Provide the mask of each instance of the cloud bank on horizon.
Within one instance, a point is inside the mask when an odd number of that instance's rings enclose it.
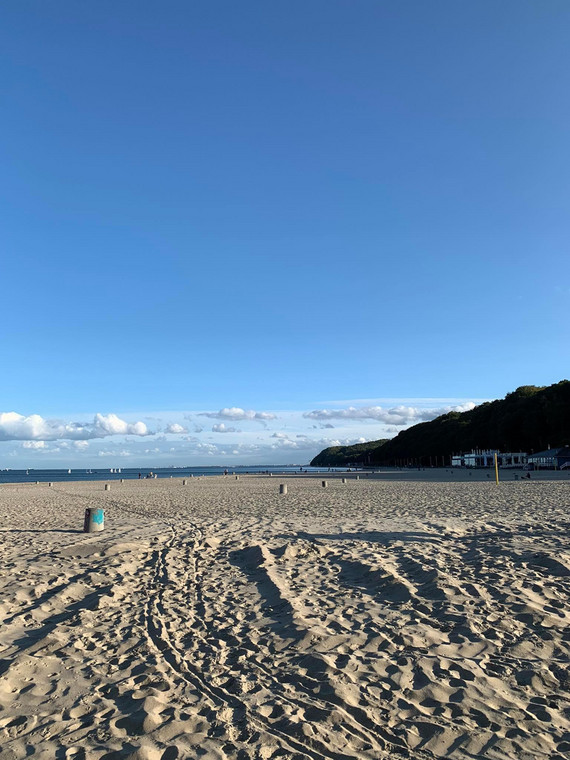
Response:
[[[430,406],[349,406],[331,409],[261,411],[227,406],[218,411],[170,412],[141,415],[153,426],[151,430],[140,420],[128,420],[116,414],[95,414],[90,421],[69,421],[45,418],[37,414],[27,416],[13,412],[0,413],[0,456],[8,458],[11,465],[32,466],[34,456],[45,465],[84,466],[96,461],[113,463],[119,456],[125,465],[129,458],[134,467],[148,462],[155,466],[229,463],[258,464],[278,464],[295,456],[298,464],[305,464],[327,446],[348,445],[389,437],[412,425],[429,420],[451,411],[468,411],[477,405],[472,401],[444,404],[442,399]],[[195,423],[205,417],[215,421],[211,429]],[[97,447],[97,441],[105,438],[105,445]]]

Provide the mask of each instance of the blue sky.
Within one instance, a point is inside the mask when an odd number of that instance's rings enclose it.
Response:
[[[324,443],[384,437],[436,410],[503,395],[521,384],[547,385],[568,376],[568,307],[570,10],[567,0],[478,2],[399,0],[232,2],[222,0],[109,2],[17,0],[0,9],[1,317],[0,413],[17,415],[0,418],[0,466],[69,465],[121,455],[125,461],[226,461],[307,461]],[[325,408],[341,415],[319,419],[303,416]],[[401,406],[417,410],[397,417],[383,412]],[[243,410],[243,418],[219,415],[226,408]],[[138,421],[146,426],[145,435],[129,432]],[[174,424],[185,432],[164,432]]]

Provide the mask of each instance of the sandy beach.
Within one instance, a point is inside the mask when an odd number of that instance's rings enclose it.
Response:
[[[285,759],[416,758],[564,759],[570,756],[570,483],[567,478],[516,480],[510,473],[498,487],[488,478],[442,472],[341,479],[340,474],[305,477],[250,476],[160,480],[114,482],[108,492],[100,482],[0,487],[0,542],[2,562],[0,605],[0,757],[171,760],[179,758]],[[97,535],[82,533],[84,507],[105,507],[106,529]],[[279,495],[279,483],[287,483],[288,494]]]

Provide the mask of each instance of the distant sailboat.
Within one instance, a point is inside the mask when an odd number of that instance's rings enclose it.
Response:
[[[68,469],[68,474],[71,474],[72,470],[70,469]]]

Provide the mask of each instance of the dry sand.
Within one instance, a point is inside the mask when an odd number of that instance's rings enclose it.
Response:
[[[213,478],[124,482],[105,493],[102,482],[0,487],[0,541],[2,564],[0,607],[0,758],[132,758],[172,760],[179,758],[489,758],[566,758],[570,756],[570,581],[569,482],[433,482],[363,479],[342,484],[339,477],[298,478],[230,477]],[[107,529],[98,535],[81,533],[84,507],[104,505]],[[288,482],[288,495],[278,495],[279,482]]]

